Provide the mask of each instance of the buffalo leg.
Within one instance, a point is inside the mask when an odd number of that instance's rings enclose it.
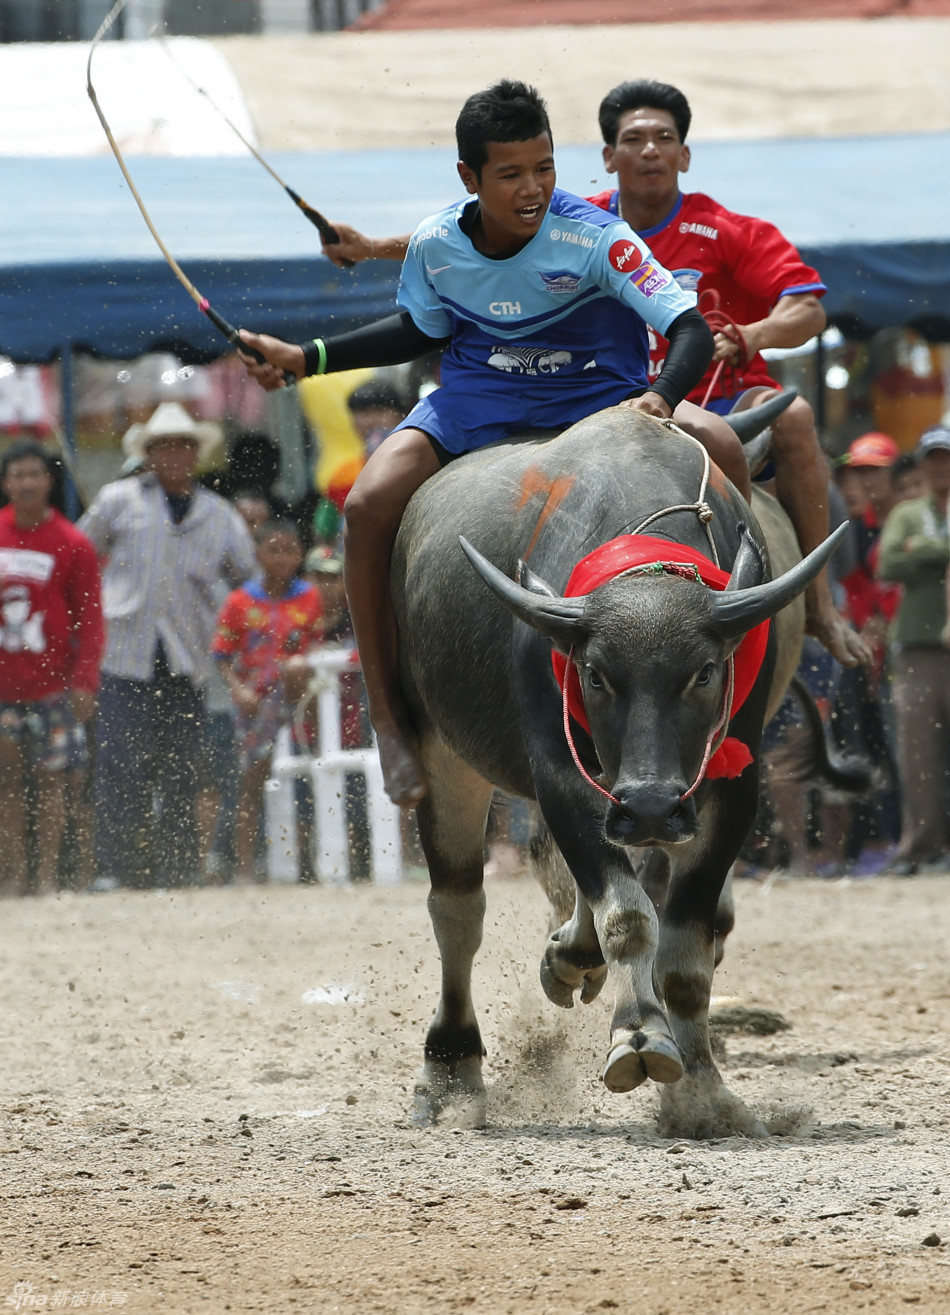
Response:
[[[582,798],[567,799],[557,782],[539,780],[539,802],[550,830],[572,872],[583,900],[576,904],[574,918],[560,929],[559,940],[549,944],[545,963],[561,968],[563,981],[571,981],[567,969],[573,956],[576,970],[582,965],[581,953],[592,953],[590,923],[614,987],[615,1002],[604,1082],[613,1091],[628,1091],[649,1078],[662,1083],[676,1082],[684,1070],[655,986],[653,969],[658,940],[658,919],[652,903],[637,880],[627,856],[604,839],[602,824],[576,825],[586,811]],[[564,822],[573,817],[573,826]]]
[[[685,1066],[685,1075],[675,1089],[663,1090],[658,1127],[662,1135],[703,1138],[735,1134],[765,1136],[764,1126],[724,1084],[711,1052],[708,1015],[715,966],[721,956],[722,941],[731,924],[731,903],[724,889],[726,874],[733,860],[736,834],[746,834],[737,824],[747,800],[735,797],[737,786],[729,784],[705,805],[713,820],[714,831],[703,862],[690,855],[679,865],[674,861],[668,897],[661,922],[656,965],[657,977],[674,1037]],[[715,872],[710,870],[709,853],[717,855]],[[750,786],[744,783],[737,790],[747,792]]]
[[[481,942],[485,905],[483,885],[483,846],[492,786],[444,752],[428,749],[425,754],[430,791],[418,808],[420,835],[432,883],[427,903],[441,960],[441,990],[438,1006],[426,1036],[424,1062],[415,1087],[412,1121],[418,1125],[451,1122],[459,1126],[484,1126],[487,1107],[481,1069],[484,1050],[471,996],[472,965]]]
[[[607,969],[600,947],[590,907],[578,888],[571,872],[543,818],[535,829],[530,848],[532,871],[551,903],[553,915],[561,924],[550,934],[540,969],[542,986],[549,1000],[563,1008],[573,1008],[574,992],[580,988],[581,1003],[589,1003],[598,996],[606,977]]]
[[[584,896],[577,889],[573,916],[550,935],[541,964],[540,974],[543,989],[550,1000],[561,1007],[572,1008],[574,1003],[574,993],[579,987],[581,1003],[588,1004],[599,995],[607,975],[607,968],[599,942],[591,908]]]
[[[683,1063],[654,984],[654,964],[658,943],[658,921],[652,902],[632,874],[623,880],[609,883],[602,899],[592,904],[595,924],[614,986],[615,1003],[611,1026],[611,1044],[603,1079],[610,1090],[620,1092],[633,1089],[648,1078],[663,1084],[678,1082],[683,1073]]]

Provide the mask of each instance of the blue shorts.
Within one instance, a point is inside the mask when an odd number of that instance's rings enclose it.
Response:
[[[741,399],[748,390],[743,391],[731,397],[722,397],[710,399],[705,405],[705,409],[721,416],[725,416],[731,413]]]
[[[393,432],[406,428],[419,429],[428,436],[443,463],[469,451],[502,441],[512,436],[533,432],[558,433],[585,417],[645,391],[623,380],[606,379],[596,387],[586,386],[583,391],[563,389],[553,391],[548,399],[521,404],[512,389],[501,396],[473,385],[461,387],[451,383],[434,390],[421,400]]]
[[[19,747],[27,763],[34,768],[49,772],[55,772],[86,766],[88,755],[85,727],[76,722],[68,693],[58,693],[37,701],[20,703],[0,703],[0,738],[10,740]]]

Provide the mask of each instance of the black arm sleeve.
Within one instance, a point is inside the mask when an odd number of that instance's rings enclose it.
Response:
[[[668,349],[659,377],[650,385],[650,390],[661,396],[673,410],[701,380],[711,361],[714,348],[713,334],[698,309],[692,308],[679,315],[672,323],[667,333]]]
[[[447,345],[449,338],[433,339],[422,333],[406,311],[324,340],[327,374],[361,367],[393,365],[413,360]],[[312,342],[303,345],[306,375],[316,374],[318,369],[319,351]]]

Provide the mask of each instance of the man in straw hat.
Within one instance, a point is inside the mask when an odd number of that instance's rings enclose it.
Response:
[[[96,797],[97,830],[96,853],[99,887],[171,885],[194,881],[199,865],[195,810],[204,727],[203,687],[210,673],[210,647],[215,625],[214,587],[221,579],[236,588],[255,572],[254,550],[244,521],[225,500],[195,483],[194,472],[220,441],[220,427],[196,421],[178,402],[164,402],[144,424],[133,425],[122,439],[126,458],[141,458],[144,473],[104,486],[80,523],[105,562],[103,573],[104,609],[108,629],[97,720]]]

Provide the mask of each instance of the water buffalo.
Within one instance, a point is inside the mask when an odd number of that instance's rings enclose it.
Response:
[[[420,738],[429,790],[417,813],[431,880],[429,909],[442,962],[441,998],[426,1037],[424,1066],[416,1085],[414,1117],[419,1123],[454,1117],[477,1125],[484,1121],[483,1046],[471,999],[471,973],[484,922],[483,843],[494,788],[535,800],[577,886],[574,912],[549,939],[541,971],[545,992],[559,1006],[595,997],[608,971],[616,994],[604,1081],[614,1091],[630,1090],[648,1078],[663,1085],[659,1128],[672,1136],[761,1132],[761,1125],[724,1086],[709,1050],[708,1017],[720,891],[757,810],[758,776],[754,761],[764,720],[776,706],[798,661],[804,614],[800,594],[836,546],[831,539],[802,563],[791,528],[773,500],[757,495],[755,514],[692,438],[626,407],[599,412],[554,438],[517,441],[470,454],[424,485],[407,509],[393,555],[392,590],[400,625],[401,680]],[[657,541],[664,567],[643,567],[568,597],[568,582],[581,560],[634,530]],[[631,847],[656,847],[669,856],[670,889],[661,920],[634,875]],[[720,592],[695,577],[698,558],[717,557],[729,584]],[[565,683],[556,678],[551,650],[567,656]]]

